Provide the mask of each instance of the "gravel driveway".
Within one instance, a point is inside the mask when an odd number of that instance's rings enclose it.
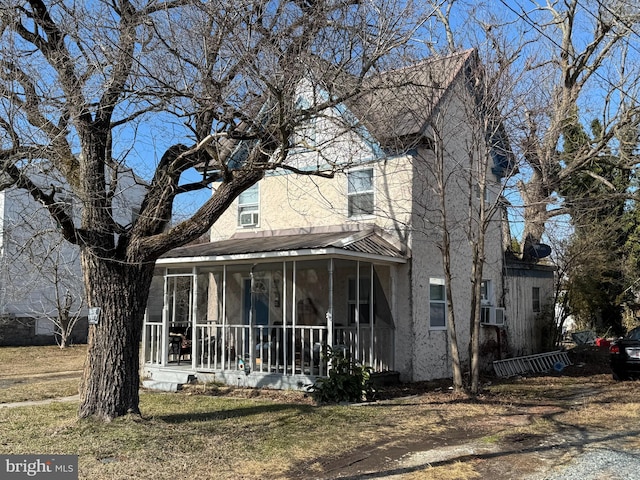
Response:
[[[476,441],[460,445],[435,448],[425,451],[413,451],[393,460],[381,452],[371,452],[371,455],[328,476],[316,477],[325,480],[331,479],[354,480],[400,480],[407,477],[419,479],[419,472],[427,468],[475,460],[476,472],[480,474],[482,479],[519,480],[640,480],[640,449],[625,449],[625,445],[639,447],[640,430],[628,433],[608,435],[593,435],[587,432],[581,432],[576,436],[568,435],[540,443],[510,446],[489,444]],[[373,463],[379,464],[373,469]]]

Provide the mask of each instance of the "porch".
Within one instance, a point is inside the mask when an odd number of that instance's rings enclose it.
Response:
[[[340,250],[305,252],[299,250],[277,253],[283,260],[274,262],[268,252],[218,256],[214,258],[196,254],[195,247],[212,249],[219,253],[224,250],[225,242],[187,247],[189,255],[160,259],[152,288],[143,331],[143,370],[148,379],[174,381],[194,377],[202,381],[219,381],[234,385],[277,388],[299,388],[313,383],[317,377],[327,375],[329,367],[323,351],[330,347],[339,347],[349,356],[371,367],[376,373],[394,370],[394,342],[393,297],[395,265],[404,261],[401,257],[390,257],[370,253],[366,256]]]

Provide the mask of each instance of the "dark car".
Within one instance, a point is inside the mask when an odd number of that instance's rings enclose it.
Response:
[[[630,331],[627,335],[619,339],[612,344],[609,349],[610,353],[610,363],[613,374],[613,378],[617,380],[625,380],[634,377],[640,376],[640,327],[636,327]]]

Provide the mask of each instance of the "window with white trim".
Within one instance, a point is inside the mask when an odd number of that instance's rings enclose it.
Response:
[[[250,227],[257,227],[259,224],[259,188],[257,183],[240,194],[238,198],[238,226],[247,228]]]
[[[347,191],[348,197],[348,217],[350,218],[374,215],[374,198],[373,175],[373,168],[354,170],[347,173],[347,179],[348,187]]]
[[[430,306],[429,327],[434,330],[441,329],[446,329],[446,292],[444,279],[438,278],[430,278]]]

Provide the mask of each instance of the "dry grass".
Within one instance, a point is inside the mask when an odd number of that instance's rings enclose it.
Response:
[[[366,406],[316,406],[298,393],[252,392],[199,385],[177,394],[143,392],[140,400],[144,418],[126,417],[107,423],[76,419],[77,405],[72,402],[0,410],[0,454],[51,453],[79,454],[80,478],[100,480],[134,478],[147,479],[277,479],[322,477],[326,467],[342,455],[359,451],[375,452],[376,445],[403,446],[413,442],[425,442],[417,448],[431,448],[444,438],[452,445],[482,438],[495,445],[506,445],[563,432],[570,428],[605,427],[615,420],[621,425],[637,425],[640,417],[636,382],[615,383],[606,375],[574,376],[544,376],[500,382],[487,388],[485,394],[476,400],[454,396],[445,390],[430,390],[428,385],[406,397],[393,399]],[[0,402],[44,398],[64,393],[75,388],[85,352],[78,346],[67,352],[41,347],[15,350],[0,348],[0,362],[6,367],[0,374],[0,382],[14,382],[0,391]],[[403,478],[467,480],[482,477],[477,462],[471,460],[424,467],[407,473]],[[14,358],[29,359],[17,366]],[[36,375],[25,381],[30,368]]]
[[[56,373],[82,370],[87,350],[85,345],[77,345],[62,349],[56,346],[24,347],[0,347],[0,364],[3,368],[0,374],[0,379],[19,376]]]
[[[70,396],[78,393],[78,388],[81,372],[86,354],[86,346],[77,346],[61,349],[56,346],[46,346],[42,347],[0,347],[0,358],[0,403],[28,401]]]
[[[376,417],[386,415],[382,410],[341,406],[327,407],[280,403],[264,400],[223,398],[150,393],[143,394],[141,406],[147,415],[144,419],[122,418],[108,424],[85,420],[75,421],[76,404],[70,403],[9,409],[4,411],[0,424],[0,453],[71,453],[80,455],[81,478],[101,479],[128,478],[135,471],[135,478],[173,479],[177,477],[200,478],[287,478],[287,470],[298,462],[313,459],[316,455],[347,451],[367,441],[373,433],[371,425],[376,423]]]
[[[482,477],[481,475],[476,471],[471,463],[456,462],[451,465],[432,467],[427,467],[418,471],[407,474],[403,474],[403,480],[468,480]]]
[[[79,383],[79,374],[75,374],[70,378],[67,376],[54,376],[42,379],[37,382],[30,380],[4,381],[0,378],[0,405],[6,403],[44,400],[48,399],[72,396],[78,393]]]

